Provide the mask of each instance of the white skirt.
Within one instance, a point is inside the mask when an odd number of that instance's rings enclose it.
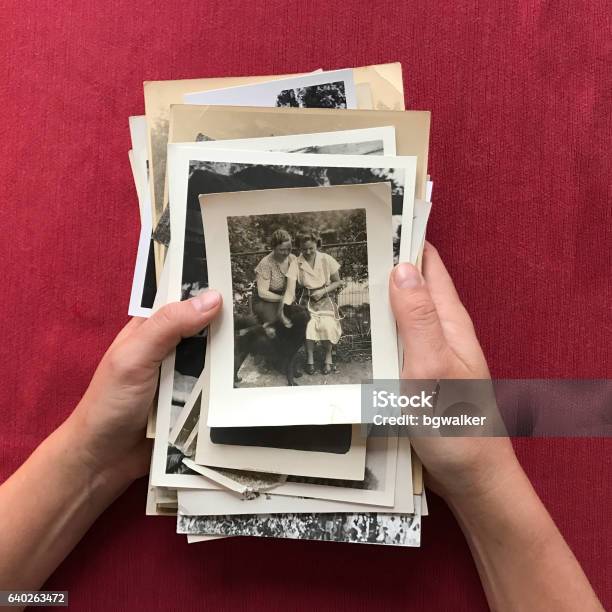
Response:
[[[310,311],[311,318],[307,325],[306,332],[306,339],[313,341],[329,341],[333,344],[337,344],[342,334],[340,322],[335,318],[334,313],[314,312]]]

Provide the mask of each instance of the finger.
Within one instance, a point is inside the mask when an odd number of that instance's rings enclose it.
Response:
[[[157,311],[148,319],[143,322],[131,335],[129,339],[136,354],[133,358],[142,360],[143,365],[147,363],[158,364],[171,352],[182,339],[190,337],[201,331],[219,312],[222,300],[219,292],[208,290],[195,297],[185,301],[168,304]]]
[[[459,296],[452,280],[437,250],[434,246],[426,242],[423,259],[423,275],[439,316],[444,332],[454,334],[458,332],[473,333],[472,321]]]
[[[439,298],[443,298],[441,302],[454,304],[461,303],[453,282],[436,248],[430,243],[426,241],[423,256],[423,275],[427,283],[434,302]]]
[[[389,288],[391,306],[397,322],[399,335],[404,348],[404,371],[414,377],[429,378],[436,378],[440,369],[446,362],[449,350],[435,306],[424,279],[420,272],[413,264],[401,263],[392,271]]]
[[[437,250],[434,246],[426,242],[423,260],[423,274],[431,296],[436,308],[445,337],[452,350],[465,360],[470,361],[484,359],[471,318],[459,296],[452,280]]]

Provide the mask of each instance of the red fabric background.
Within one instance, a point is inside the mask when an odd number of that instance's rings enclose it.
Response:
[[[143,113],[142,80],[302,71],[400,60],[403,64],[407,107],[433,111],[430,168],[435,183],[430,238],[440,249],[472,314],[494,375],[508,377],[610,377],[610,109],[610,12],[604,0],[492,1],[293,1],[99,2],[7,0],[0,14],[0,83],[3,294],[1,320],[1,478],[5,478],[76,404],[105,348],[125,321],[139,220],[128,160],[128,115]],[[108,510],[46,586],[70,591],[75,610],[266,609],[484,609],[486,605],[469,552],[453,519],[440,501],[432,499],[420,551],[354,545],[239,539],[189,546],[174,533],[173,519],[144,518],[145,486],[141,481]],[[605,604],[612,607],[610,527],[612,448],[609,440],[539,440],[516,443],[520,459]]]

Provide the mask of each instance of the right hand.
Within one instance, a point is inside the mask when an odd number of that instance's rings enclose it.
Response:
[[[423,260],[423,275],[413,264],[401,263],[392,272],[389,284],[390,299],[404,349],[403,379],[490,379],[489,370],[471,320],[437,251],[431,244],[426,243]],[[476,495],[520,469],[509,438],[479,437],[462,438],[456,437],[413,437],[411,442],[428,473],[428,485],[437,493],[448,500],[456,496]]]
[[[117,336],[100,362],[89,386],[78,406],[64,424],[64,430],[70,434],[72,456],[77,456],[80,466],[89,465],[95,473],[105,473],[114,479],[125,477],[128,481],[146,474],[150,466],[150,441],[146,439],[145,432],[149,410],[157,389],[160,365],[182,339],[190,337],[203,329],[219,313],[222,302],[220,294],[212,290],[207,290],[197,296],[182,302],[167,304],[147,319],[133,318]]]

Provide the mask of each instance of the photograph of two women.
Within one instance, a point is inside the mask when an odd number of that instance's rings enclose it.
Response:
[[[364,209],[343,210],[228,217],[234,300],[234,383],[236,387],[259,387],[357,383],[371,377],[371,340],[367,256],[366,218]]]

